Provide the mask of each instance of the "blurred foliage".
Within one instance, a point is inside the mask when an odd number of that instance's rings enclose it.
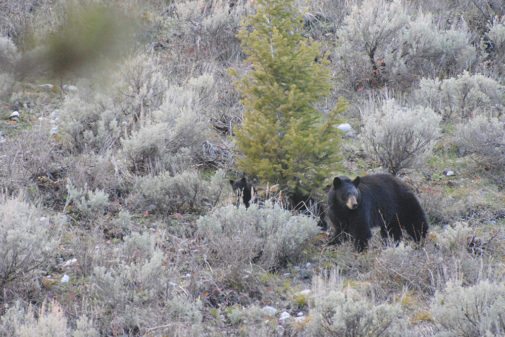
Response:
[[[88,70],[104,57],[116,58],[121,56],[131,43],[134,31],[134,25],[130,19],[116,8],[98,4],[87,4],[69,8],[67,15],[61,26],[48,37],[48,53],[47,53],[49,68],[53,74],[61,76],[71,72],[78,71],[84,68]]]

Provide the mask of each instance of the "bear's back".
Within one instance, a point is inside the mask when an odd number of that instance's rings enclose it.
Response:
[[[398,178],[388,174],[374,174],[372,175],[367,175],[360,177],[360,182],[359,186],[364,188],[362,190],[363,193],[366,189],[375,195],[380,195],[385,192],[392,193],[399,196],[403,195],[406,193],[412,193],[410,187]]]
[[[372,203],[371,207],[372,211],[380,210],[385,217],[390,217],[395,215],[401,207],[402,201],[406,196],[411,197],[414,195],[408,185],[407,185],[399,179],[389,174],[375,174],[360,177],[359,189],[363,197]]]

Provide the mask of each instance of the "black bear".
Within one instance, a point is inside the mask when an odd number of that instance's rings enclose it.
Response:
[[[377,226],[381,227],[381,234],[383,238],[391,237],[398,243],[401,239],[403,229],[417,242],[426,237],[428,226],[427,218],[418,200],[408,186],[399,179],[388,174],[376,174],[358,177],[353,180],[345,176],[335,177],[328,193],[328,216],[335,229],[335,235],[331,243],[337,243],[349,236],[354,240],[355,249],[362,252],[367,246],[368,240],[372,237],[371,228]]]
[[[230,180],[230,183],[235,194],[237,198],[236,201],[236,206],[238,207],[240,203],[240,198],[241,198],[246,208],[250,207],[250,202],[253,197],[256,193],[255,188],[247,181],[246,177],[243,177],[239,180]]]

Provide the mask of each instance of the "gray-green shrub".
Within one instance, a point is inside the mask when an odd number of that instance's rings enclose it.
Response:
[[[146,121],[150,120],[152,111],[158,110],[162,103],[169,86],[169,82],[166,69],[162,62],[156,56],[149,54],[139,54],[133,56],[126,61],[120,68],[117,75],[117,81],[114,86],[120,97],[115,103],[119,110],[125,118],[126,129],[129,133],[133,130],[138,130]]]
[[[386,85],[405,90],[415,83],[419,76],[431,76],[456,74],[472,65],[476,58],[476,50],[471,44],[469,35],[464,27],[454,27],[448,30],[439,29],[431,16],[420,13],[411,19],[404,3],[400,1],[367,0],[358,5],[353,6],[342,26],[337,33],[338,39],[336,63],[339,71],[343,73],[344,82],[350,81],[353,88],[356,89],[370,86],[374,88]]]
[[[402,316],[402,310],[399,303],[390,304],[386,303],[378,304],[367,298],[352,288],[343,286],[343,280],[339,274],[333,271],[328,278],[316,277],[312,285],[313,299],[309,314],[310,320],[306,328],[308,335],[316,337],[333,336],[343,336],[347,337],[360,336],[410,336],[407,327],[407,323]]]
[[[112,198],[116,197],[129,189],[133,180],[131,175],[124,160],[120,160],[118,155],[111,150],[104,154],[96,154],[90,153],[82,154],[72,157],[72,161],[65,167],[66,171],[65,174],[67,178],[71,180],[72,184],[76,187],[83,189],[96,190],[102,190]]]
[[[68,320],[62,308],[55,300],[48,303],[45,300],[37,311],[31,304],[27,310],[23,310],[18,303],[7,311],[5,315],[1,317],[0,330],[0,336],[4,336],[17,337],[30,337],[34,336],[45,337],[98,337],[99,335],[92,322],[84,314],[77,319],[77,325],[75,329],[69,328]]]
[[[14,72],[14,67],[15,69],[16,64],[20,57],[20,55],[16,46],[8,37],[0,35],[0,66],[3,71]]]
[[[198,87],[190,86],[171,86],[166,93],[164,102],[158,110],[152,112],[151,116],[145,116],[140,128],[121,140],[123,154],[126,158],[135,173],[143,175],[147,173],[157,173],[167,170],[173,175],[180,172],[195,163],[201,151],[203,142],[210,136],[210,125],[209,120],[205,115],[200,113],[203,108],[199,100]],[[183,162],[177,158],[185,158]],[[181,167],[177,167],[177,163],[182,164]]]
[[[433,231],[421,249],[401,242],[398,247],[394,246],[387,247],[376,257],[372,275],[374,282],[381,285],[378,289],[383,292],[382,296],[386,298],[405,289],[421,294],[433,295],[438,290],[443,289],[447,281],[458,277],[468,284],[476,283],[482,273],[482,266],[483,260],[478,256],[473,254],[469,248],[473,236],[474,230],[464,223],[458,223],[439,231]],[[494,268],[489,268],[490,276],[494,273]]]
[[[454,281],[449,281],[445,289],[436,293],[431,303],[430,310],[434,320],[440,331],[435,335],[440,337],[451,336],[473,337],[484,336],[501,336],[505,335],[505,313],[503,309],[505,306],[505,284],[501,282],[487,280],[483,280],[472,286],[463,286]]]
[[[494,75],[497,78],[501,78],[505,73],[505,15],[500,19],[496,16],[491,23],[488,23],[487,27],[488,31],[485,36],[481,41],[481,50],[483,51],[485,59],[486,59],[485,64],[489,69],[489,73]]]
[[[249,2],[239,1],[235,1],[232,9],[227,2],[203,3],[188,1],[174,4],[172,14],[168,19],[167,23],[170,33],[170,41],[174,46],[174,50],[179,50],[180,56],[188,58],[189,57],[199,59],[211,57],[220,60],[232,60],[239,57],[241,52],[240,43],[236,35],[240,26],[240,21],[242,17],[250,12],[250,7]],[[182,61],[178,66],[183,67],[189,66]]]
[[[495,169],[501,172],[505,166],[505,121],[503,117],[501,119],[495,118],[488,118],[484,116],[477,116],[456,126],[454,143],[468,153],[474,156],[474,158],[487,167]]]
[[[85,152],[104,153],[108,150],[116,147],[122,134],[121,129],[124,116],[117,113],[113,100],[106,93],[94,92],[85,88],[81,88],[77,93],[71,93],[67,95],[60,110],[60,116],[58,122],[60,134],[70,150],[78,153]]]
[[[86,185],[84,189],[75,187],[69,178],[66,185],[67,191],[67,197],[66,206],[72,205],[75,210],[83,216],[89,219],[95,219],[104,215],[110,203],[108,194],[101,190],[89,190]]]
[[[339,38],[336,52],[339,71],[343,72],[354,88],[370,85],[375,86],[383,86],[384,76],[381,71],[381,66],[380,62],[384,60],[386,50],[400,31],[408,23],[408,17],[405,9],[399,1],[389,2],[382,0],[365,0],[360,5],[355,4],[348,15],[344,19],[343,26],[336,32]]]
[[[219,203],[229,190],[229,183],[225,178],[224,171],[219,170],[209,179],[204,179],[198,171],[194,170],[187,170],[178,174],[172,175],[167,171],[155,176],[146,176],[139,178],[133,190],[135,197],[133,201],[137,208],[163,214],[188,211],[191,212],[202,212],[206,209],[215,206]]]
[[[437,78],[433,79],[423,78],[420,82],[419,88],[415,90],[413,94],[416,102],[425,106],[431,107],[434,111],[442,115],[444,119],[448,120],[452,118],[466,118],[479,115],[494,116],[500,116],[505,110],[505,87],[496,81],[483,75],[465,72],[455,77],[453,77],[441,80]]]
[[[187,296],[185,292],[179,293],[177,285],[179,275],[172,268],[165,253],[155,246],[156,234],[142,233],[144,234],[132,233],[124,242],[108,254],[109,259],[101,261],[101,265],[95,267],[89,279],[89,296],[97,305],[93,307],[94,319],[100,327],[101,335],[110,335],[114,330],[128,335],[138,331],[144,335],[150,327],[165,326],[156,333],[174,334],[182,329],[194,335],[199,335],[202,318],[200,310],[200,303]],[[172,323],[166,325],[167,320]]]
[[[254,261],[264,268],[269,269],[280,266],[287,262],[295,262],[301,255],[303,250],[319,231],[314,219],[301,215],[292,215],[290,211],[285,210],[276,205],[259,208],[255,204],[249,208],[228,206],[220,208],[216,208],[208,214],[198,219],[197,224],[198,229],[197,233],[206,244],[209,263],[216,266],[224,266],[233,265],[238,266],[247,265]]]
[[[465,26],[454,26],[449,29],[445,30],[438,27],[434,18],[429,14],[423,15],[422,11],[402,29],[397,40],[393,44],[385,55],[385,62],[389,79],[393,84],[402,85],[409,87],[421,77],[456,74],[471,67],[476,60],[477,55],[475,47],[472,46],[470,34]]]
[[[59,242],[58,231],[50,229],[54,225],[49,217],[43,216],[42,212],[38,209],[19,198],[9,198],[0,194],[0,295],[0,302],[21,296],[27,296],[26,292],[38,289],[40,285],[40,278],[47,269],[54,264],[53,258]]]
[[[21,190],[29,189],[35,192],[43,192],[41,187],[38,191],[35,185],[40,183],[39,177],[46,177],[54,181],[58,179],[64,171],[65,161],[60,147],[55,145],[49,134],[49,127],[44,123],[28,130],[24,130],[14,135],[4,138],[5,141],[0,142],[0,152],[2,155],[2,160],[0,160],[0,184],[1,188],[9,193],[11,193]],[[55,202],[49,192],[41,193],[44,197],[44,205],[51,205]]]
[[[404,108],[394,100],[385,100],[377,107],[368,107],[362,111],[363,126],[362,131],[362,137],[369,152],[392,174],[396,174],[404,169],[421,167],[429,156],[438,137],[440,118],[430,109],[419,106],[412,108]]]
[[[8,38],[0,35],[0,100],[7,100],[11,93],[15,82],[14,74],[15,70],[16,63],[19,58],[19,54],[17,48],[12,41]]]

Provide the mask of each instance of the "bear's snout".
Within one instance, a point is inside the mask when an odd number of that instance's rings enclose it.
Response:
[[[346,203],[347,208],[353,210],[357,208],[358,208],[358,204],[357,199],[355,196],[350,196],[352,197],[349,197]]]

